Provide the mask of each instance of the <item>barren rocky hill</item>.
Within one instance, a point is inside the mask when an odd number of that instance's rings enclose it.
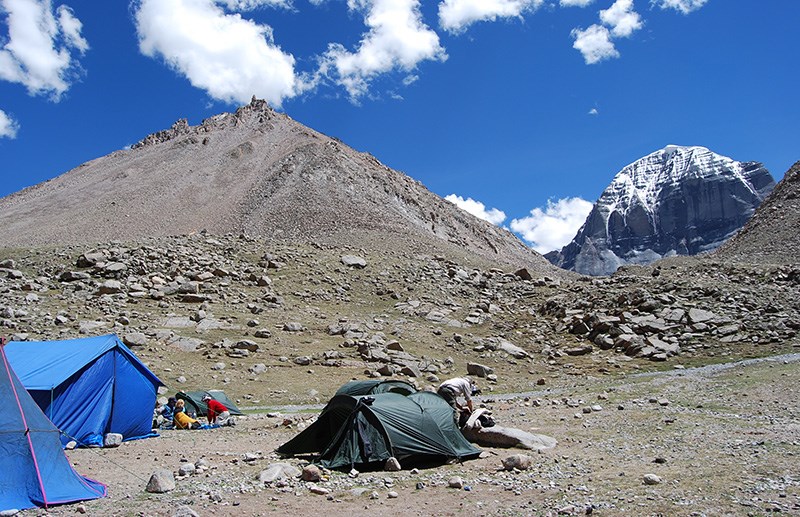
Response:
[[[751,219],[739,233],[721,247],[715,254],[720,259],[741,262],[761,262],[773,264],[797,264],[800,260],[800,187],[800,162],[796,162],[776,186],[771,194],[757,210]]]
[[[443,250],[480,256],[500,264],[513,264],[543,271],[556,271],[542,257],[526,247],[509,232],[478,219],[430,192],[420,183],[384,165],[369,154],[359,153],[338,141],[314,131],[270,109],[264,101],[254,99],[248,106],[210,118],[196,127],[179,120],[171,129],[152,134],[132,147],[86,163],[54,179],[0,199],[0,244],[7,246],[28,247],[49,244],[86,243],[188,234],[205,230],[213,234],[242,233],[285,242],[311,242],[358,246],[391,252],[401,247],[434,253]]]

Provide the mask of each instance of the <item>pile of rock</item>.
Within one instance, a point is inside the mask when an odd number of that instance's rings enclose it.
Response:
[[[584,355],[597,350],[613,350],[634,357],[663,361],[684,351],[694,351],[698,346],[707,347],[711,344],[754,343],[789,341],[795,337],[800,324],[797,320],[797,308],[789,305],[796,291],[791,268],[787,271],[779,270],[761,281],[771,285],[770,289],[763,286],[751,287],[757,280],[756,274],[731,267],[719,267],[725,274],[708,275],[702,267],[664,281],[659,267],[654,267],[652,276],[631,275],[630,267],[607,279],[591,281],[585,288],[573,291],[572,295],[562,293],[550,298],[538,308],[538,315],[554,318],[555,330],[568,332],[582,339],[586,343],[557,350],[556,355]]]

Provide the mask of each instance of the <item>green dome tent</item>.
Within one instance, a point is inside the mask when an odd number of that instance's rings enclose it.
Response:
[[[375,394],[391,392],[403,395],[408,395],[417,391],[413,385],[405,381],[399,380],[379,380],[373,379],[371,380],[361,380],[351,381],[345,384],[338,389],[335,395],[347,395],[354,396]]]
[[[194,414],[195,417],[206,416],[208,411],[208,405],[202,400],[205,395],[209,395],[213,399],[221,403],[227,408],[231,415],[241,416],[243,413],[239,409],[222,390],[202,390],[200,391],[190,391],[188,392],[180,391],[176,393],[176,398],[184,400],[187,406],[187,411],[190,415]]]
[[[315,422],[294,438],[277,449],[279,453],[286,455],[317,454],[317,462],[328,468],[381,465],[391,457],[407,462],[458,459],[463,460],[475,458],[481,453],[465,439],[454,423],[452,408],[437,394],[429,392],[417,392],[406,396],[390,392],[363,396],[336,395],[331,399]]]

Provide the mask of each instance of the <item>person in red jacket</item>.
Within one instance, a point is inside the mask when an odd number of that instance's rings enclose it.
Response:
[[[230,426],[235,425],[235,421],[228,410],[223,404],[216,400],[212,399],[210,395],[205,395],[202,400],[208,406],[207,414],[208,424],[217,424],[221,426]]]

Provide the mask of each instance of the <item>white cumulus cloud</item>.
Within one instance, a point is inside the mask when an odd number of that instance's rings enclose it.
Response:
[[[587,64],[594,64],[604,60],[619,57],[619,53],[611,40],[611,35],[608,29],[600,25],[595,24],[584,30],[578,29],[573,29],[571,34],[574,39],[573,48],[581,52]]]
[[[76,57],[84,54],[89,47],[88,43],[81,35],[82,24],[67,5],[61,5],[54,13],[50,0],[0,0],[0,14],[5,14],[8,33],[6,37],[0,34],[0,42],[5,43],[0,50],[0,80],[23,84],[31,95],[48,94],[56,101],[68,90],[74,80],[79,76],[80,66]]]
[[[62,5],[57,8],[58,19],[58,23],[68,45],[83,53],[89,49],[89,45],[81,33],[83,26],[81,21],[75,16],[73,11],[67,5]]]
[[[663,9],[669,9],[669,8],[677,10],[684,14],[688,14],[700,8],[706,4],[708,0],[651,0],[651,5],[658,5]]]
[[[603,23],[611,28],[612,36],[619,37],[628,37],[643,26],[640,16],[633,9],[633,0],[616,0],[610,8],[599,12],[600,18]]]
[[[519,17],[526,11],[534,10],[543,4],[545,0],[444,0],[439,6],[439,22],[441,27],[447,31],[456,32],[462,31],[472,24],[481,21],[494,21],[499,18],[506,18]]]
[[[420,62],[427,60],[445,61],[447,56],[437,34],[423,23],[420,8],[420,0],[348,0],[348,6],[351,10],[365,13],[364,21],[369,30],[362,38],[356,51],[351,53],[342,44],[332,43],[323,58],[320,73],[345,87],[352,100],[356,100],[368,92],[370,83],[377,75],[395,70],[400,70],[411,73]]]
[[[543,253],[562,248],[573,239],[591,211],[593,204],[578,197],[560,199],[556,201],[548,200],[547,205],[544,210],[538,207],[533,209],[527,217],[512,220],[510,226],[513,231],[517,233],[537,251]]]
[[[581,52],[587,64],[594,64],[609,59],[616,58],[620,55],[613,42],[612,38],[628,37],[643,27],[643,22],[639,14],[633,10],[633,0],[617,0],[607,9],[599,11],[600,21],[606,26],[595,24],[584,30],[576,28],[572,30],[571,35],[574,39],[573,47]]]
[[[560,0],[559,4],[563,7],[569,7],[573,6],[578,7],[585,7],[591,4],[595,0]]]
[[[0,138],[4,138],[2,137],[13,139],[16,137],[19,127],[18,123],[15,120],[2,110],[0,110]]]
[[[140,52],[149,57],[160,57],[178,73],[186,77],[192,85],[206,91],[212,98],[231,103],[247,103],[254,94],[279,108],[284,99],[293,97],[308,87],[295,72],[293,56],[282,51],[274,42],[271,27],[243,18],[239,13],[228,13],[212,0],[140,0],[135,4],[134,13]],[[267,3],[263,2],[236,2],[228,0],[223,5]]]
[[[444,198],[460,208],[477,217],[496,225],[500,225],[506,218],[506,214],[502,211],[495,208],[487,209],[483,203],[469,198],[464,198],[455,194],[450,194]]]

